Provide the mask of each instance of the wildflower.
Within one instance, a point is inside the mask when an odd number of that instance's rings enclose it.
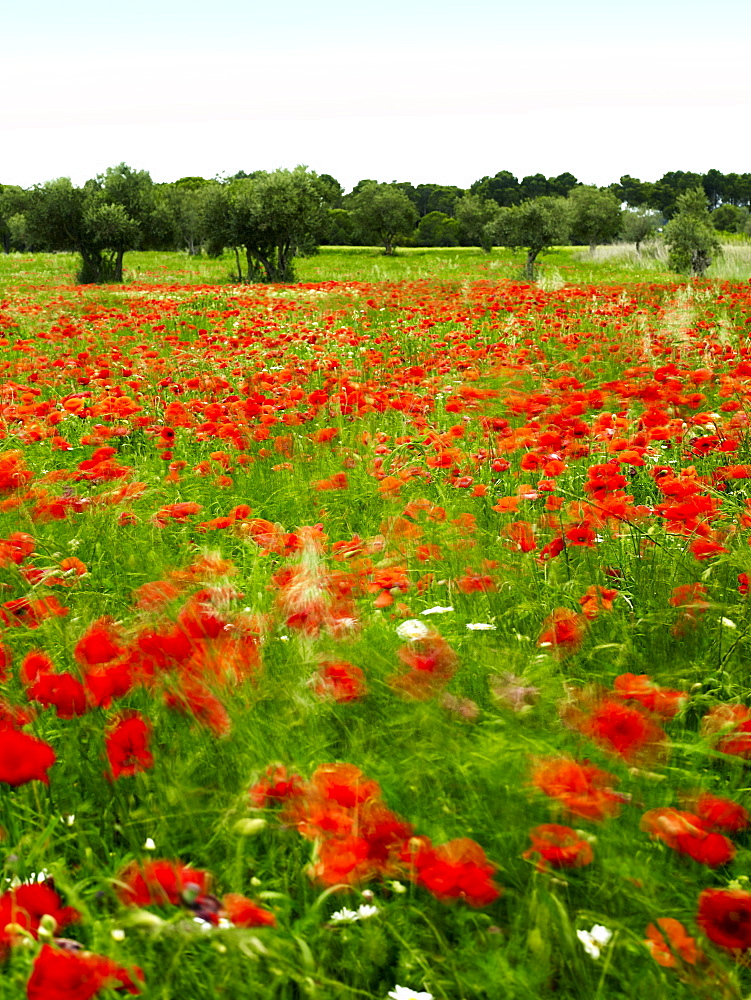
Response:
[[[222,906],[219,914],[236,926],[243,927],[276,926],[276,919],[273,913],[258,905],[240,894],[230,893],[222,896]]]
[[[729,890],[709,888],[702,891],[699,898],[697,920],[707,937],[715,944],[732,951],[739,951],[751,948],[751,893],[738,889]]]
[[[388,992],[388,997],[392,1000],[433,1000],[433,995],[424,991],[417,991],[396,984],[394,990]]]
[[[602,925],[597,924],[592,927],[590,931],[582,930],[577,930],[576,934],[583,946],[587,954],[594,959],[599,959],[602,950],[607,946],[614,933]]]
[[[116,889],[117,894],[121,901],[127,905],[144,906],[152,904],[164,905],[168,903],[174,905],[202,897],[207,893],[211,876],[205,871],[194,869],[180,862],[159,859],[140,863],[134,861],[119,873]]]
[[[678,960],[691,964],[695,964],[704,958],[703,954],[696,944],[696,940],[688,935],[682,923],[674,918],[659,918],[655,924],[649,924],[646,931],[647,938],[644,942],[656,962],[665,968],[676,967]]]
[[[533,846],[522,854],[525,859],[537,858],[537,869],[544,870],[550,865],[555,868],[584,867],[593,861],[593,852],[590,844],[585,840],[573,828],[556,824],[543,824],[532,829],[529,835]]]
[[[593,697],[580,693],[574,693],[574,701],[561,707],[561,713],[564,721],[591,739],[605,750],[615,754],[628,762],[634,762],[657,757],[665,751],[666,735],[654,718],[641,709],[625,705],[611,697]]]
[[[552,647],[554,654],[560,658],[576,652],[583,640],[589,623],[587,618],[566,608],[558,607],[543,621],[543,629],[538,638],[537,645],[542,648]]]
[[[478,631],[495,630],[497,625],[489,623],[467,623],[465,627],[467,630],[474,631]]]
[[[419,838],[417,851],[413,854],[412,861],[415,881],[435,895],[439,900],[446,901],[462,897],[471,907],[487,907],[499,897],[500,891],[491,879],[496,868],[487,859],[481,846],[471,839],[460,838],[434,848],[427,839]]]
[[[376,915],[379,911],[377,906],[362,903],[357,910],[352,910],[345,907],[331,914],[329,920],[337,923],[351,923],[363,919],[367,919]]]
[[[664,719],[672,719],[688,701],[688,695],[684,692],[660,688],[646,674],[638,675],[627,673],[616,678],[613,685],[615,695],[626,700],[636,701],[649,711],[653,712]]]
[[[136,995],[142,990],[138,981],[144,982],[143,972],[136,967],[132,975],[128,970],[119,966],[109,958],[84,951],[71,950],[44,945],[36,959],[27,986],[26,1000],[60,1000],[64,997],[70,1000],[88,1000],[102,989],[114,989]]]
[[[561,758],[540,761],[535,767],[532,774],[532,783],[545,794],[557,800],[569,814],[599,821],[618,815],[624,797],[613,791],[612,786],[618,781],[617,777],[590,764]]]
[[[79,912],[72,907],[63,907],[61,899],[55,890],[42,880],[36,883],[21,885],[6,892],[0,898],[0,957],[19,940],[12,930],[13,925],[27,932],[36,938],[41,922],[45,916],[51,917],[59,930],[81,919]]]
[[[431,608],[423,610],[420,614],[425,615],[441,614],[454,611],[454,608],[452,606],[444,607],[440,606],[436,606]]]
[[[411,641],[415,641],[425,639],[432,634],[429,626],[422,622],[416,619],[409,619],[397,625],[396,634],[399,638]]]
[[[360,668],[346,661],[322,661],[313,680],[313,689],[320,698],[328,698],[340,703],[355,701],[365,696],[367,692],[364,673]]]
[[[117,779],[122,776],[129,777],[147,770],[154,766],[154,758],[149,749],[150,726],[140,714],[133,712],[121,717],[109,731],[105,739],[106,752],[113,778]]]
[[[698,815],[668,807],[651,809],[642,816],[641,829],[651,834],[653,838],[661,839],[676,852],[687,855],[697,862],[713,867],[728,863],[735,856],[735,848],[731,841],[723,835],[709,830],[708,826]]]
[[[13,786],[23,785],[33,780],[40,780],[47,784],[49,783],[47,772],[57,759],[55,753],[50,745],[28,734],[11,729],[1,729],[0,734],[0,781]]]

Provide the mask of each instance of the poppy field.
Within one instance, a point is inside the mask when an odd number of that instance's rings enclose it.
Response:
[[[751,790],[746,769],[751,753],[751,493],[751,283],[566,284],[553,291],[508,280],[318,281],[288,287],[137,283],[115,288],[31,283],[0,285],[0,925],[0,998],[87,1000],[92,997],[426,1000],[667,997],[740,999],[751,993]]]

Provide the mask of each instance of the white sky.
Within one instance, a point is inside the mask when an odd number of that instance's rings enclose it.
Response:
[[[751,81],[745,52],[751,21],[749,0],[717,0],[711,8],[701,0],[539,0],[531,6],[513,0],[466,0],[461,8],[441,0],[384,0],[368,8],[354,0],[287,0],[274,6],[253,0],[223,0],[211,10],[205,0],[135,0],[106,8],[93,0],[41,0],[3,12],[3,66],[0,87],[0,182],[27,185],[66,175],[78,183],[122,161],[162,182],[193,174],[207,176],[303,164],[336,177],[349,190],[360,178],[469,185],[480,177],[506,168],[519,176],[540,172],[550,177],[568,170],[587,183],[607,184],[626,174],[653,181],[668,170],[751,171]]]

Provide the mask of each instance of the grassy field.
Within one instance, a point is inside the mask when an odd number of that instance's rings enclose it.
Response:
[[[0,430],[0,811],[4,884],[0,892],[0,1000],[106,997],[118,988],[156,1000],[350,1000],[530,1000],[629,1000],[637,996],[739,1000],[751,993],[751,890],[749,886],[751,574],[751,343],[751,296],[742,248],[723,264],[738,280],[676,281],[658,260],[620,248],[558,250],[546,257],[538,286],[518,281],[519,261],[501,252],[406,250],[389,260],[374,250],[328,250],[299,264],[300,286],[223,285],[232,261],[130,253],[123,287],[74,287],[72,256],[0,257]]]

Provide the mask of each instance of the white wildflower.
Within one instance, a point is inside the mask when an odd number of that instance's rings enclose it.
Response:
[[[436,606],[431,608],[423,610],[420,614],[424,615],[441,614],[454,611],[454,609],[452,606],[444,607],[440,606]]]
[[[396,629],[396,635],[400,638],[415,641],[427,638],[431,633],[431,629],[424,623],[416,619],[410,619],[401,623]]]
[[[394,1000],[433,1000],[433,995],[424,991],[416,991],[406,987],[396,985],[393,991],[388,992],[388,997]]]
[[[466,623],[466,630],[476,631],[495,630],[496,626],[490,623]]]
[[[587,954],[594,959],[599,959],[602,948],[606,947],[612,937],[613,932],[601,925],[594,925],[590,931],[582,930],[577,930],[576,934],[583,946]]]

